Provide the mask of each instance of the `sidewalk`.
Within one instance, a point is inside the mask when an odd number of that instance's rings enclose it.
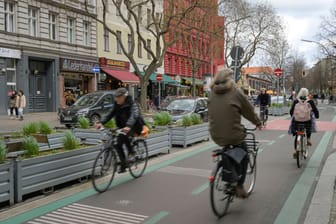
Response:
[[[3,133],[13,132],[22,130],[22,127],[26,124],[31,122],[44,121],[48,122],[49,123],[51,127],[60,126],[60,124],[57,117],[57,113],[55,112],[45,112],[41,113],[33,113],[25,114],[24,119],[23,121],[17,120],[11,120],[9,116],[5,115],[0,115],[0,134]]]
[[[335,152],[328,156],[322,171],[320,177],[318,177],[318,182],[310,205],[306,216],[304,224],[336,224],[336,163],[336,152]],[[336,137],[334,141],[336,141]]]

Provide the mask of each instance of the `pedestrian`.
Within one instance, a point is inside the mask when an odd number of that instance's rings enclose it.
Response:
[[[326,97],[324,93],[322,93],[321,96],[321,103],[323,104]]]
[[[17,92],[15,91],[13,91],[10,96],[9,99],[8,104],[10,119],[14,119],[16,115],[17,116],[18,115],[16,106],[16,102]],[[15,116],[14,114],[15,112]]]
[[[22,122],[23,118],[23,110],[25,109],[26,105],[26,98],[23,91],[21,90],[20,89],[16,98],[16,106],[18,109],[18,115],[17,120],[19,118]]]
[[[295,101],[296,97],[296,93],[294,90],[291,94],[291,97],[290,95],[289,100],[294,101]]]
[[[210,86],[211,90],[208,107],[209,115],[210,133],[214,142],[225,149],[233,148],[239,155],[238,161],[242,161],[238,164],[235,165],[239,167],[239,174],[240,177],[238,181],[236,190],[239,197],[246,198],[248,195],[244,187],[248,161],[246,150],[246,145],[244,142],[246,135],[245,129],[241,122],[243,116],[244,117],[255,125],[261,130],[261,122],[255,113],[253,107],[249,102],[246,96],[237,88],[233,79],[233,71],[230,69],[225,69],[219,72],[215,77]]]

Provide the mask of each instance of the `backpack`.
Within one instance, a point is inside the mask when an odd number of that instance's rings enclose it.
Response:
[[[295,121],[300,122],[305,122],[311,120],[311,114],[312,108],[308,100],[302,101],[303,100],[299,100],[299,102],[295,105],[294,112],[294,117]]]

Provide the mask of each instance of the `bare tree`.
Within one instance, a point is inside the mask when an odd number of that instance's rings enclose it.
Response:
[[[297,90],[298,90],[303,87],[307,84],[307,75],[305,78],[303,75],[303,71],[307,72],[306,71],[306,64],[305,57],[297,52],[295,52],[295,51],[291,53],[286,62],[285,67],[289,74],[288,78],[289,78],[287,85],[288,89]],[[308,73],[305,74],[308,75]]]
[[[180,4],[182,0],[131,0],[97,0],[97,5],[102,6],[98,8],[98,16],[87,13],[99,23],[103,25],[105,30],[106,30],[115,36],[121,48],[122,52],[128,59],[133,66],[136,74],[139,78],[141,91],[140,101],[142,109],[146,110],[147,87],[151,74],[163,65],[165,55],[169,47],[176,43],[182,36],[176,34],[181,33],[185,26],[186,19],[190,17],[191,14],[195,9],[203,7],[202,0],[191,1],[187,4]],[[108,24],[109,8],[115,8],[120,18],[127,29],[133,44],[129,50],[128,47],[128,42],[123,40],[117,33],[117,31],[112,29]],[[136,59],[134,43],[138,41],[140,41],[145,51],[151,56],[151,61],[144,71],[139,66]],[[139,8],[149,8],[151,13],[150,18],[150,22],[147,24],[143,24],[143,15],[138,12],[140,12]],[[154,39],[154,49],[147,45],[147,38],[150,34]],[[90,1],[86,0],[86,6],[88,6]]]
[[[225,49],[226,55],[225,55],[227,66],[229,66],[231,61],[230,54],[232,47],[239,45],[244,48],[245,54],[241,62],[240,67],[242,67],[250,62],[259,50],[263,51],[272,48],[274,45],[273,41],[279,36],[279,33],[283,32],[281,20],[276,14],[272,6],[266,3],[251,3],[244,0],[221,0],[220,8],[221,12],[225,17]]]
[[[322,53],[327,56],[331,56],[336,57],[336,11],[336,7],[330,10],[330,14],[327,16],[323,17],[323,19],[320,26],[320,33],[318,34],[320,41],[319,43],[321,50]]]

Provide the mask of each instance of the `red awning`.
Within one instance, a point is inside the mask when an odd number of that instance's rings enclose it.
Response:
[[[135,84],[139,84],[139,78],[133,73],[126,71],[115,70],[111,69],[103,68],[102,71],[116,79],[117,79],[125,83]]]

